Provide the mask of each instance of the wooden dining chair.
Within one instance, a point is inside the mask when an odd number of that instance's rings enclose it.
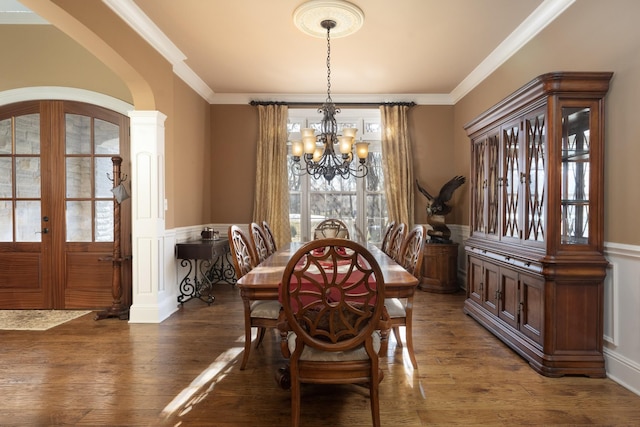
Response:
[[[380,426],[378,385],[383,376],[378,360],[380,336],[377,330],[384,328],[384,282],[381,270],[376,260],[365,247],[351,240],[336,238],[313,240],[297,250],[286,266],[282,280],[281,297],[283,308],[280,326],[283,339],[281,343],[283,355],[289,359],[288,379],[284,382],[291,388],[292,427],[299,426],[301,409],[301,383],[327,384],[365,384],[369,389],[371,412],[374,426]]]
[[[402,347],[402,341],[400,333],[400,326],[405,326],[406,345],[410,360],[414,369],[417,369],[417,363],[414,352],[412,333],[413,296],[406,298],[385,298],[385,304],[389,317],[390,325],[393,331],[398,347]],[[424,247],[426,239],[426,226],[418,225],[413,228],[408,234],[402,245],[397,262],[420,281],[421,276]],[[381,355],[386,355],[388,341],[384,341]]]
[[[263,262],[267,257],[271,255],[270,247],[269,247],[266,236],[262,228],[258,223],[252,222],[250,225],[250,235],[252,244],[256,254],[258,263]]]
[[[274,235],[267,221],[263,221],[262,226],[269,248],[271,254],[275,253],[277,250],[277,246],[275,240]]]
[[[389,243],[394,231],[395,227],[395,221],[390,221],[392,222],[389,222],[385,230],[382,241],[381,246],[381,250],[386,253],[388,252]]]
[[[407,227],[405,223],[398,223],[395,228],[390,239],[389,246],[387,254],[393,259],[397,262],[404,239],[405,238],[406,228]]]
[[[342,220],[336,219],[327,219],[320,222],[314,231],[314,239],[329,238],[342,238],[349,239],[349,231],[346,225]]]
[[[278,318],[281,308],[279,301],[273,300],[250,300],[244,297],[241,291],[244,308],[245,340],[243,358],[239,369],[244,370],[248,361],[251,348],[251,331],[252,327],[258,328],[256,347],[259,347],[263,339],[267,328],[277,328]],[[230,245],[230,249],[236,273],[236,278],[239,279],[253,269],[257,264],[257,259],[250,240],[237,225],[231,225],[228,231],[228,237]]]

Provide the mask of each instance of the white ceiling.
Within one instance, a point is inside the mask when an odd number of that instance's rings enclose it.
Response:
[[[350,0],[364,12],[364,26],[352,36],[331,39],[331,91],[334,101],[353,102],[412,101],[422,104],[444,104],[456,102],[576,0],[379,0]],[[302,33],[292,22],[293,12],[304,0],[102,0],[173,64],[175,73],[211,103],[244,103],[249,100],[322,101],[326,96],[326,40]],[[11,7],[26,9],[15,0],[0,0],[0,23],[5,21]]]

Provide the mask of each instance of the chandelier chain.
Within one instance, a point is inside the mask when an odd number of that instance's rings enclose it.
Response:
[[[326,61],[327,69],[327,102],[332,102],[330,91],[331,89],[331,84],[330,75],[331,77],[330,60],[331,49],[330,44],[330,32],[331,26],[327,24],[327,57]]]

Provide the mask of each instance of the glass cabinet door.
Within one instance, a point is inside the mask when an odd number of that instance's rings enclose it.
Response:
[[[521,223],[520,204],[521,200],[520,193],[520,158],[521,154],[520,143],[521,139],[520,134],[520,120],[517,121],[504,127],[502,133],[503,149],[503,176],[502,180],[503,196],[502,238],[507,238],[520,239],[522,230]]]
[[[544,183],[546,179],[545,151],[547,146],[546,121],[545,109],[541,108],[525,118],[526,138],[526,144],[525,163],[526,171],[521,171],[526,194],[524,222],[525,226],[523,239],[529,242],[544,242],[545,238],[544,206],[546,202]]]
[[[471,220],[472,221],[473,233],[484,235],[486,237],[497,237],[498,230],[499,198],[499,132],[492,132],[473,142],[473,181],[472,194],[474,207]]]
[[[561,143],[562,167],[561,196],[561,244],[588,244],[589,234],[589,200],[590,178],[590,118],[591,112],[589,107],[562,107],[562,139]]]

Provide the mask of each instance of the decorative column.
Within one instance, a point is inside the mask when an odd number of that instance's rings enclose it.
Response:
[[[133,111],[129,113],[130,120],[131,141],[132,233],[132,303],[129,320],[133,323],[159,323],[176,310],[175,298],[171,301],[173,294],[167,296],[165,278],[166,253],[165,244],[165,132],[164,123],[167,116],[158,111]]]

